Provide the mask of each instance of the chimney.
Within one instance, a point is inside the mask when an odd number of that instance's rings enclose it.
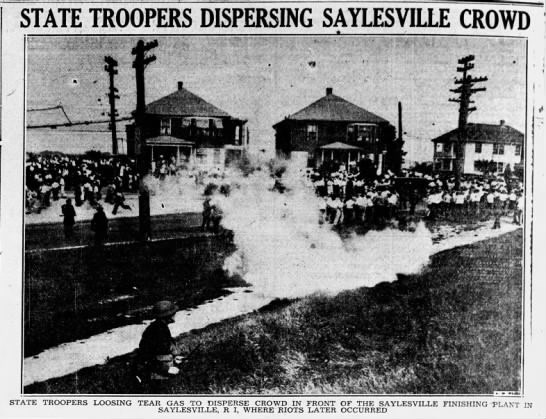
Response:
[[[333,88],[331,87],[327,87],[326,90],[326,95],[332,95],[333,91]]]
[[[506,125],[505,124],[505,120],[500,120],[500,121],[499,125],[502,126]]]
[[[178,81],[178,90],[182,90],[183,86],[183,82],[182,81]]]

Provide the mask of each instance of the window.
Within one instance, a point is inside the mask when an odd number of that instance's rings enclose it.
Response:
[[[521,145],[516,145],[515,148],[515,156],[521,156]]]
[[[313,124],[309,124],[311,125],[307,125],[307,140],[310,141],[316,141],[317,139],[317,132],[318,130],[317,125]]]
[[[493,154],[497,154],[501,155],[504,154],[504,146],[503,144],[495,143],[493,145]]]
[[[208,159],[207,149],[200,148],[198,149],[197,149],[195,154],[196,162],[199,164],[206,164]]]
[[[215,148],[213,154],[213,161],[214,165],[220,165],[221,163],[221,151],[219,148]]]
[[[441,153],[443,150],[443,143],[436,143],[436,152]]]
[[[348,141],[357,142],[365,142],[372,143],[376,141],[377,133],[375,125],[369,124],[349,124],[347,127],[347,135]]]
[[[160,124],[160,135],[171,135],[171,120],[167,118],[168,119],[161,119]]]
[[[216,125],[214,119],[209,119],[208,130],[209,131],[205,133],[210,137],[214,137],[216,132]]]
[[[451,143],[445,143],[444,146],[444,152],[446,153],[450,153],[451,151]]]
[[[473,167],[474,165],[474,171],[477,172],[481,172],[481,168],[480,163],[477,162],[479,161],[474,161]]]
[[[442,160],[442,170],[451,170],[451,160],[447,159],[443,159],[445,160]]]
[[[481,153],[482,151],[482,144],[480,143],[475,143],[475,153]]]
[[[504,168],[502,162],[497,162],[497,173],[502,173]]]

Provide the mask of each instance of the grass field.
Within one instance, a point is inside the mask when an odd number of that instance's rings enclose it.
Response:
[[[433,255],[430,265],[417,275],[400,277],[398,281],[341,293],[333,297],[315,295],[296,301],[281,301],[265,310],[237,318],[179,337],[180,344],[188,349],[200,345],[180,375],[167,383],[161,392],[178,394],[197,393],[251,393],[314,394],[319,393],[388,394],[487,394],[497,390],[519,391],[520,385],[522,270],[522,234],[520,230],[497,238]],[[92,367],[71,375],[32,385],[25,389],[25,393],[138,393],[146,390],[134,386],[130,368],[132,354],[109,361],[107,365]]]

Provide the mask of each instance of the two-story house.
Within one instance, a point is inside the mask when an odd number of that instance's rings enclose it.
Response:
[[[478,123],[469,123],[462,144],[462,173],[467,174],[480,174],[478,160],[494,161],[497,165],[497,173],[502,173],[509,164],[513,170],[516,165],[523,164],[524,154],[524,135],[501,120],[499,125]],[[455,145],[458,140],[458,129],[454,129],[432,140],[434,144],[434,171],[439,172],[453,172],[455,165]]]
[[[236,118],[183,87],[183,83],[178,81],[178,89],[172,93],[148,104],[145,111],[143,129],[143,138],[150,149],[152,164],[160,157],[167,159],[176,159],[177,164],[189,163],[198,167],[222,167],[226,161],[240,153],[248,144],[248,137],[245,131],[246,120]],[[134,133],[134,125],[128,125],[127,133],[128,154],[135,154]]]
[[[326,95],[302,109],[288,116],[273,126],[276,132],[275,140],[277,154],[292,158],[296,155],[298,159],[307,161],[310,166],[319,167],[325,160],[335,160],[342,164],[359,161],[362,157],[367,156],[378,166],[380,166],[386,149],[385,136],[395,128],[388,121],[334,94],[332,88],[326,88]]]

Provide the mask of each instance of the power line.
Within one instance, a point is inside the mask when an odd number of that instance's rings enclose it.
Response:
[[[38,108],[32,109],[28,109],[29,112],[50,111],[51,110],[61,110],[68,123],[72,123],[72,122],[68,116],[61,103],[59,105],[52,107]]]
[[[111,133],[111,131],[107,129],[94,130],[92,129],[71,129],[69,130],[61,130],[58,132],[69,133]],[[54,132],[55,130],[56,129],[46,128],[36,128],[36,130],[41,130],[49,132]]]
[[[39,108],[28,109],[26,110],[30,112],[45,111],[54,110],[58,109],[62,107],[62,105],[56,105],[58,106],[49,107]]]
[[[67,123],[47,124],[31,125],[27,125],[26,129],[35,129],[48,128],[55,129],[61,127],[68,127],[73,126],[86,125],[106,123],[110,123],[112,121],[109,119],[105,120],[96,120],[76,121]],[[132,116],[127,116],[114,119],[117,122],[133,120]]]

